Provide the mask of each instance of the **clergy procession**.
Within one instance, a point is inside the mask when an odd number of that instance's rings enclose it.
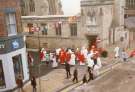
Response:
[[[55,49],[55,51],[49,51],[49,52],[43,48],[41,49],[40,54],[40,61],[45,63],[48,67],[48,64],[51,64],[54,69],[58,67],[59,64],[64,65],[66,65],[64,66],[70,68],[70,66],[74,66],[76,67],[78,65],[83,66],[87,68],[88,68],[88,72],[93,74],[90,74],[96,77],[99,73],[99,70],[102,66],[100,58],[100,51],[96,48],[97,47],[93,45],[90,49],[88,49],[84,46],[80,49],[78,48],[74,50],[74,49],[69,48],[65,49],[61,48]],[[70,69],[67,69],[65,68],[67,72],[67,78],[69,78],[70,74]],[[67,65],[68,63],[69,67]]]

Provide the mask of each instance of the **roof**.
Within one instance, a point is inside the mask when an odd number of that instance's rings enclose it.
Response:
[[[32,19],[30,18],[35,19],[37,18],[37,19],[50,18],[64,18],[74,16],[80,16],[78,15],[47,15],[45,16],[23,16],[20,18],[27,19]]]
[[[126,27],[132,29],[130,28],[135,28],[135,17],[129,17],[125,19],[125,25]]]

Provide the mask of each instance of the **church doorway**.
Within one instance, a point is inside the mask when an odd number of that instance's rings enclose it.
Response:
[[[97,47],[96,38],[97,40],[97,35],[90,35],[92,36],[87,36],[88,44],[89,49],[90,49],[92,45],[93,45]]]

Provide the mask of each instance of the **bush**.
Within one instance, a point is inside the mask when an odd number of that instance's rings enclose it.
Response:
[[[101,56],[102,57],[106,58],[108,56],[108,52],[106,51],[102,51]]]

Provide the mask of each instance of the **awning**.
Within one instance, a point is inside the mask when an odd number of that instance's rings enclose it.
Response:
[[[130,29],[135,29],[135,17],[129,17],[125,19],[125,26]]]

